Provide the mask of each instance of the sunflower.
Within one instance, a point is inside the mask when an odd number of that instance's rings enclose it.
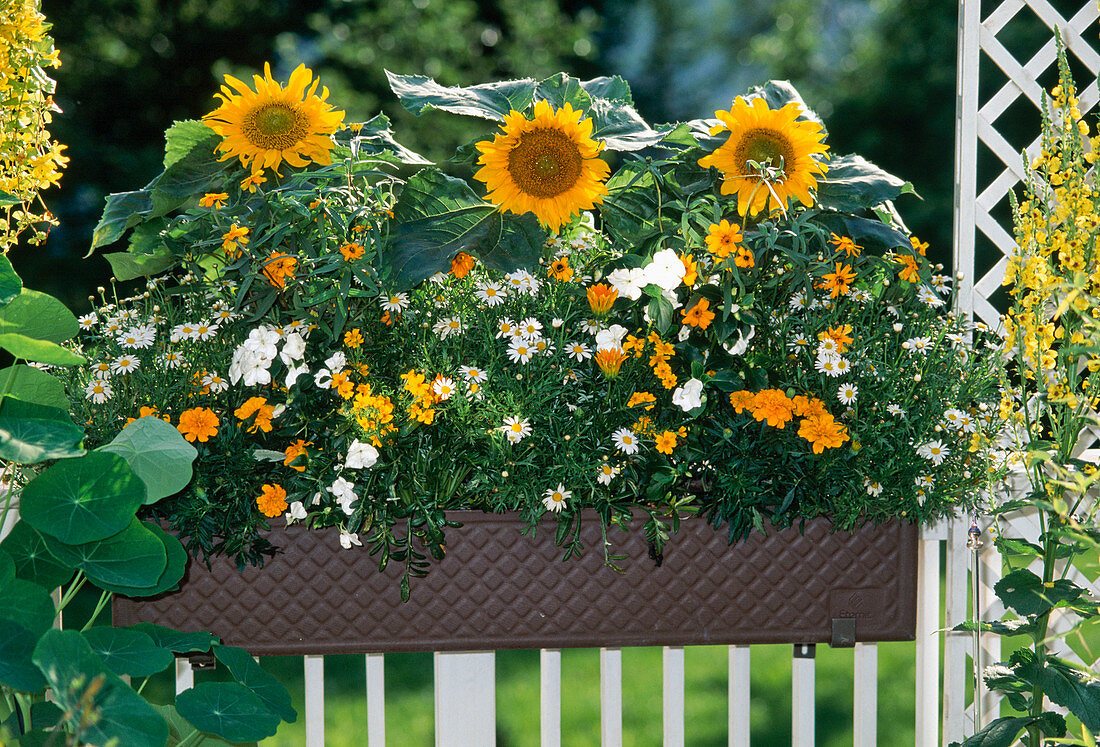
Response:
[[[342,125],[344,111],[334,111],[326,100],[329,90],[323,86],[321,96],[314,95],[320,80],[313,80],[312,71],[300,64],[293,72],[285,89],[271,77],[270,66],[265,63],[264,76],[254,75],[255,92],[245,83],[229,75],[225,76],[226,83],[215,96],[223,102],[220,107],[203,117],[203,122],[224,139],[216,148],[224,152],[219,159],[223,161],[239,157],[243,166],[250,167],[253,175],[258,175],[268,167],[277,172],[283,160],[295,167],[305,167],[311,159],[315,163],[326,165],[331,164],[330,151],[334,145],[330,136]]]
[[[533,213],[543,225],[555,232],[581,210],[593,208],[608,193],[604,181],[609,173],[609,166],[597,156],[603,146],[591,138],[593,124],[591,119],[582,119],[582,112],[574,110],[568,103],[555,112],[545,100],[535,104],[533,120],[513,110],[505,119],[502,132],[491,141],[481,141],[476,145],[481,154],[477,162],[483,166],[474,176],[488,186],[487,199],[516,214]]]
[[[796,119],[803,112],[797,103],[792,102],[777,110],[771,109],[762,97],[749,102],[738,96],[730,111],[716,111],[715,115],[723,122],[710,130],[712,136],[728,129],[729,139],[713,152],[699,160],[700,167],[717,167],[723,174],[722,194],[738,194],[738,213],[754,215],[767,208],[768,212],[786,209],[791,199],[796,198],[807,207],[814,203],[809,190],[817,187],[816,176],[824,175],[826,168],[814,155],[826,152],[829,147],[821,142],[825,135],[819,123]]]

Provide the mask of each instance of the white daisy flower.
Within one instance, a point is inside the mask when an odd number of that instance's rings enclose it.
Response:
[[[217,324],[203,321],[196,324],[193,340],[206,341],[214,338],[219,328]]]
[[[544,326],[537,319],[530,317],[519,322],[518,325],[519,332],[523,339],[530,341],[541,337],[541,332]]]
[[[435,273],[428,278],[429,282],[436,284],[442,284],[446,282],[449,275],[441,271]]]
[[[517,416],[510,416],[505,418],[504,423],[500,428],[505,434],[508,440],[512,443],[518,443],[531,434],[531,430],[528,419],[524,419]]]
[[[593,354],[591,348],[586,344],[582,342],[568,342],[565,347],[566,354],[578,362],[582,362],[592,357]]]
[[[878,481],[874,481],[869,479],[864,479],[864,486],[868,495],[875,497],[879,496],[883,491],[883,487]]]
[[[802,334],[798,334],[792,340],[787,343],[787,346],[792,352],[797,353],[810,347],[810,342],[806,336]]]
[[[917,297],[920,302],[932,308],[937,308],[944,305],[944,301],[934,292],[926,286],[920,286],[917,291]]]
[[[914,484],[918,487],[931,489],[934,485],[934,478],[929,475],[921,475],[914,479]]]
[[[974,433],[976,429],[976,424],[969,414],[964,413],[959,416],[958,426],[961,431],[965,433]]]
[[[915,493],[918,505],[923,506],[927,500],[928,495],[926,490],[922,488],[918,488]]]
[[[135,356],[123,355],[113,361],[111,367],[113,372],[123,374],[128,374],[138,369],[140,365],[140,362]]]
[[[400,312],[409,306],[409,298],[407,293],[399,292],[388,296],[381,297],[379,300],[381,307],[384,311],[401,313]]]
[[[503,318],[498,321],[497,327],[496,338],[501,340],[501,338],[510,339],[515,336],[517,329],[516,322],[508,318]]]
[[[626,428],[620,428],[612,434],[612,439],[615,446],[618,450],[628,455],[637,453],[639,449],[637,436],[630,430]]]
[[[442,400],[448,400],[455,392],[455,383],[450,377],[442,377],[433,381],[432,388],[433,392]]]
[[[943,295],[949,295],[951,291],[951,286],[952,280],[949,276],[937,274],[933,274],[929,281],[933,289],[934,289]]]
[[[213,392],[223,392],[229,389],[229,382],[216,373],[208,373],[202,377],[201,382],[204,387],[208,387]]]
[[[441,340],[461,334],[463,330],[460,318],[451,316],[443,318],[436,322],[433,327],[433,331]]]
[[[837,376],[836,367],[837,369],[836,363],[840,359],[836,357],[826,356],[824,357],[818,357],[815,363],[815,368],[819,373],[823,373],[831,377]]]
[[[598,467],[597,474],[597,480],[600,484],[609,485],[614,477],[618,475],[621,469],[605,462]]]
[[[564,322],[563,318],[554,317],[551,322],[551,327],[554,329],[559,329],[563,326]]]
[[[532,358],[536,351],[534,345],[521,339],[513,339],[509,345],[507,353],[512,362],[516,363],[527,364]]]
[[[832,376],[840,376],[848,373],[851,371],[852,365],[848,359],[841,357],[834,360],[834,372],[829,375]]]
[[[479,368],[467,366],[460,366],[459,369],[460,374],[470,381],[478,383],[483,383],[487,381],[488,377],[487,372]]]
[[[111,364],[107,362],[102,361],[90,365],[90,372],[94,378],[101,379],[108,379],[112,374]]]
[[[904,410],[900,406],[896,404],[889,404],[886,408],[887,413],[891,415],[898,416],[904,416],[905,414]]]
[[[590,320],[585,320],[579,323],[578,328],[580,332],[595,336],[601,330],[601,326],[597,320],[588,319]]]
[[[133,326],[116,337],[118,344],[122,347],[132,349],[142,349],[147,348],[153,345],[155,338],[155,329],[151,326]]]
[[[924,356],[932,347],[931,341],[929,337],[915,337],[909,339],[902,343],[902,348],[911,352],[917,353]]]
[[[493,307],[501,304],[505,301],[506,295],[505,289],[498,283],[494,281],[490,281],[476,287],[475,295],[489,307]]]
[[[174,326],[170,333],[170,341],[176,343],[181,341],[194,339],[195,325],[191,323],[185,323]]]
[[[804,293],[798,292],[790,297],[788,304],[792,311],[799,311],[806,310],[810,304]]]
[[[837,394],[838,400],[845,405],[850,405],[856,401],[858,393],[858,389],[855,385],[849,384],[844,384],[839,387]]]
[[[918,455],[930,461],[936,466],[941,465],[950,452],[948,448],[939,440],[932,440],[922,445],[917,451]]]
[[[960,420],[963,415],[962,411],[956,408],[950,408],[945,411],[943,416],[945,424],[950,427],[959,428]]]
[[[113,393],[110,383],[104,379],[96,379],[88,383],[86,390],[86,398],[90,400],[95,404],[101,404],[110,399]]]
[[[530,342],[534,347],[537,354],[541,354],[549,356],[555,352],[556,348],[553,342],[545,338],[540,337]]]
[[[836,341],[830,337],[826,337],[820,341],[817,348],[817,356],[820,357],[824,356],[839,357],[840,353]]]
[[[96,326],[99,321],[95,313],[94,312],[82,316],[77,319],[81,329],[90,329]]]
[[[237,319],[240,315],[226,308],[222,308],[214,312],[213,319],[218,323],[226,323]]]
[[[570,499],[572,495],[571,491],[565,489],[563,484],[559,483],[558,487],[549,489],[544,493],[543,504],[547,510],[555,513],[560,512],[565,508],[566,502]]]

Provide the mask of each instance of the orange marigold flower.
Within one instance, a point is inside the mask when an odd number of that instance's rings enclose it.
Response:
[[[656,436],[655,443],[655,449],[659,452],[670,456],[677,444],[678,434],[675,432],[666,430]]]
[[[423,407],[418,402],[410,406],[408,413],[409,419],[429,425],[433,423],[436,411],[429,407]]]
[[[651,418],[643,415],[634,423],[629,427],[633,432],[644,437],[652,437],[656,435],[656,431]]]
[[[348,242],[341,246],[339,250],[345,261],[349,262],[362,257],[365,251],[364,247],[358,243],[354,242]]]
[[[231,258],[239,256],[244,247],[249,243],[248,235],[250,231],[247,227],[241,227],[234,223],[231,227],[229,231],[223,234],[222,249],[225,254]]]
[[[836,422],[832,415],[827,413],[814,417],[807,417],[801,422],[798,435],[810,442],[815,454],[821,454],[825,448],[838,448],[849,439],[846,428]]]
[[[755,395],[747,390],[740,390],[734,392],[729,395],[730,402],[737,414],[741,414],[746,409],[752,408]]]
[[[177,428],[187,441],[192,442],[196,441],[205,442],[211,437],[217,434],[220,423],[218,416],[212,410],[202,407],[197,407],[186,410],[181,413]]]
[[[853,330],[852,326],[848,324],[844,324],[833,327],[829,327],[825,331],[818,334],[818,340],[832,339],[836,344],[838,353],[842,354],[847,352],[849,345],[853,342],[853,338],[849,336]]]
[[[459,252],[452,260],[451,265],[451,272],[457,278],[461,279],[465,277],[474,266],[476,261],[472,256],[463,252]]]
[[[605,376],[609,378],[616,378],[619,374],[622,363],[626,360],[627,356],[626,352],[621,348],[604,348],[597,351],[595,358],[596,363]]]
[[[731,224],[725,218],[718,224],[710,224],[709,233],[705,238],[708,252],[720,259],[725,259],[732,253],[743,240],[743,235],[739,224]]]
[[[343,339],[345,345],[350,348],[355,349],[362,345],[364,341],[364,339],[359,328],[355,328],[345,333]]]
[[[206,193],[200,200],[200,207],[219,209],[224,206],[228,199],[228,193]]]
[[[757,393],[754,398],[752,408],[752,414],[757,421],[764,422],[771,426],[781,429],[793,418],[794,402],[780,389],[766,389]]]
[[[284,451],[285,457],[283,464],[299,472],[304,472],[306,467],[306,457],[308,457],[308,446],[312,446],[314,442],[306,442],[302,439],[298,439],[296,442],[288,446]]]
[[[263,272],[270,284],[280,289],[284,289],[287,278],[293,278],[298,261],[297,259],[286,254],[277,252],[272,254],[264,261]]]
[[[412,369],[406,373],[399,375],[406,382],[403,388],[417,399],[430,398],[432,393],[430,383],[426,381],[426,377]]]
[[[685,268],[685,273],[681,283],[689,287],[694,285],[698,277],[698,265],[691,254],[678,255]]]
[[[394,319],[391,315],[387,309],[382,315],[380,319],[385,325],[390,326],[394,323]],[[395,318],[400,318],[400,314],[395,314]]]
[[[856,274],[849,265],[837,262],[835,266],[835,272],[827,274],[823,276],[823,282],[817,286],[830,291],[830,297],[835,298],[841,295],[847,295],[850,284],[856,279]]]
[[[286,499],[286,492],[284,488],[277,484],[263,484],[261,495],[256,498],[258,508],[263,515],[269,518],[273,518],[277,517],[289,508]]]
[[[652,410],[656,399],[654,395],[648,392],[634,392],[629,399],[626,407],[631,408],[638,406],[643,406],[647,410]]]
[[[609,312],[618,296],[618,290],[604,283],[599,283],[588,288],[586,293],[589,304],[593,312],[598,315],[603,315]]]
[[[166,415],[160,415],[156,407],[142,406],[139,409],[139,415],[135,418],[128,418],[126,422],[126,426],[138,419],[143,417],[152,416],[160,417],[167,422],[170,422],[170,417]]]
[[[267,181],[266,177],[258,173],[251,175],[240,182],[240,186],[241,190],[245,190],[251,193],[255,193],[259,185]]]
[[[622,344],[622,347],[626,353],[631,353],[636,358],[641,357],[644,351],[645,342],[645,338],[638,338],[633,335],[628,334]]]
[[[255,396],[248,399],[238,409],[234,411],[234,415],[242,422],[251,422],[247,429],[249,433],[255,433],[259,430],[266,433],[272,430],[272,420],[274,413],[274,406],[270,405],[264,397]]]
[[[929,244],[926,242],[921,242],[919,238],[914,235],[910,237],[911,244],[913,248],[920,256],[925,257]]]
[[[350,399],[354,393],[354,382],[349,379],[351,371],[346,369],[333,374],[329,385],[330,389],[334,389],[345,400]]]
[[[734,262],[737,267],[742,268],[751,268],[755,266],[755,258],[752,251],[744,247],[738,247]]]
[[[709,310],[710,301],[705,298],[701,298],[696,304],[689,309],[680,311],[684,318],[684,324],[704,330],[708,328],[715,317],[715,313]]]
[[[917,284],[920,280],[919,270],[914,256],[908,255],[895,257],[895,261],[905,266],[899,271],[899,278],[904,281]]]
[[[563,256],[552,261],[548,269],[548,273],[549,277],[562,282],[570,281],[573,277],[574,273],[568,262],[568,257]]]
[[[838,251],[844,251],[847,257],[859,256],[861,251],[864,247],[858,245],[849,237],[844,237],[840,236],[835,233],[831,233],[831,237],[829,243],[835,245]]]
[[[818,398],[811,398],[804,395],[796,395],[792,400],[794,408],[794,415],[801,417],[819,417],[828,414],[824,404]]]

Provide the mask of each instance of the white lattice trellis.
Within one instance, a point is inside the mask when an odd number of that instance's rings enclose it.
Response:
[[[954,240],[955,271],[963,273],[958,285],[958,308],[997,328],[1001,314],[990,299],[1000,287],[1008,256],[1015,249],[1010,226],[998,221],[994,213],[1023,178],[1024,158],[1000,131],[1008,123],[1006,113],[1020,99],[1030,102],[1038,113],[1046,94],[1037,81],[1057,63],[1057,47],[1052,33],[1057,29],[1070,55],[1090,73],[1085,80],[1077,79],[1081,111],[1091,111],[1100,100],[1097,76],[1100,72],[1100,55],[1095,46],[1100,9],[1096,2],[1085,2],[1067,19],[1046,0],[1006,0],[1000,4],[984,3],[988,12],[984,18],[981,0],[963,0],[960,5]],[[965,707],[962,693],[973,643],[965,634],[948,634],[945,649],[943,721],[943,744],[973,733],[976,723],[974,706]],[[948,573],[947,628],[966,618],[962,596],[951,592],[959,587],[957,579],[974,559],[962,543],[963,533],[957,525],[948,543]],[[1002,558],[988,543],[978,556],[978,587],[984,619],[1000,619],[1005,611],[992,592],[1002,570]],[[1051,39],[1025,62],[1017,61],[1002,39],[1010,37],[1015,24],[1030,22],[1032,14],[1051,30]],[[1004,74],[1004,83],[983,103],[979,101],[979,68],[985,58]],[[1013,515],[1005,530],[1009,535],[1033,538],[1039,534],[1034,514]],[[978,235],[986,237],[997,254],[992,267],[978,276]],[[999,639],[988,635],[981,644],[981,664],[986,665],[1000,659]],[[979,157],[984,149],[995,157],[996,173],[991,177],[978,173]],[[995,698],[982,698],[979,723],[986,724],[997,716]],[[1069,577],[1097,593],[1100,589],[1072,569]],[[1038,152],[1038,136],[1025,147],[1029,159]],[[1070,650],[1060,653],[1077,658]],[[1056,629],[1063,621],[1051,621]],[[1087,437],[1080,446],[1089,446]]]

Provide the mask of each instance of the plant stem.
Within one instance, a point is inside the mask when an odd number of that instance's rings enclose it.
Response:
[[[95,621],[112,597],[112,593],[107,591],[102,591],[96,607],[92,614],[82,629],[82,632],[92,626]]]
[[[1039,515],[1041,534],[1043,541],[1043,589],[1052,582],[1055,568],[1057,541],[1047,530],[1047,515],[1045,511],[1040,510]],[[1040,671],[1044,668],[1047,655],[1046,640],[1050,609],[1037,617],[1037,629],[1033,635],[1033,649],[1036,660],[1036,671]],[[1033,682],[1029,715],[1035,719],[1044,712],[1044,688],[1037,682]],[[1042,739],[1038,723],[1027,726],[1029,747],[1041,747]]]

